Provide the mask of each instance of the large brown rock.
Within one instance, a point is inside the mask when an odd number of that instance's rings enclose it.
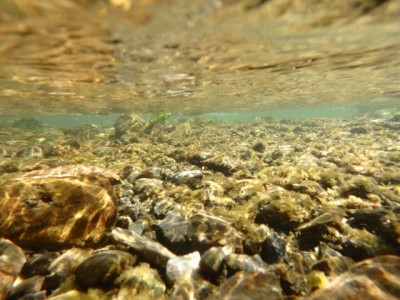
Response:
[[[400,257],[396,256],[387,255],[380,256],[365,260],[354,265],[346,272],[332,281],[324,288],[315,292],[308,299],[313,300],[338,299],[342,300],[371,299],[399,299],[400,291]]]
[[[73,246],[81,246],[94,245],[102,239],[105,233],[115,222],[117,215],[117,207],[116,198],[111,184],[108,178],[97,173],[85,173],[81,174],[47,175],[27,177],[9,181],[0,186],[0,236],[6,237],[18,244],[25,247],[51,249],[61,249]]]

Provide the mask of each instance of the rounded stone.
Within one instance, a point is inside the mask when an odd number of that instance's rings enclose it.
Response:
[[[116,250],[109,250],[92,255],[81,263],[77,268],[75,273],[76,275],[76,280],[79,285],[85,288],[104,285],[112,283],[114,279],[120,275],[127,267],[132,265],[137,260],[134,256],[127,252]]]

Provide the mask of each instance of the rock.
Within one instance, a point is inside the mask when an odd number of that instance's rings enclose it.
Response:
[[[395,245],[400,246],[400,218],[398,214],[388,211],[381,209],[360,209],[348,213],[349,218],[348,222],[350,226],[361,229],[364,228],[368,230],[369,232],[374,233],[381,237],[390,243],[392,243]]]
[[[25,255],[22,249],[15,245],[11,241],[4,239],[0,239],[0,299],[5,299],[7,294],[21,270],[26,260]]]
[[[331,257],[328,257],[320,261],[313,265],[312,269],[314,270],[318,270],[324,272],[325,275],[330,276],[338,275],[348,270],[354,263],[354,262],[351,258],[343,256],[335,256]]]
[[[115,226],[118,227],[126,229],[128,229],[132,227],[134,223],[133,223],[132,219],[128,216],[119,216],[116,222]]]
[[[256,143],[255,145],[253,145],[252,149],[257,152],[262,153],[265,151],[266,147],[262,142],[260,142]]]
[[[2,208],[0,215],[0,235],[4,236],[25,247],[48,249],[61,249],[73,246],[95,245],[100,242],[108,229],[114,224],[117,215],[116,198],[112,187],[107,178],[96,174],[89,174],[80,176],[60,175],[51,175],[26,177],[9,181],[0,186],[0,204]]]
[[[42,276],[34,276],[32,277],[27,279],[23,281],[14,288],[12,289],[7,298],[7,299],[11,300],[24,299],[45,299],[46,295],[46,291],[41,291],[43,283],[45,278]]]
[[[68,250],[55,259],[51,264],[48,269],[50,274],[46,276],[44,284],[44,288],[48,291],[54,291],[59,288],[62,283],[71,275],[75,274],[75,271],[78,265],[91,255],[92,250],[76,248],[73,248]]]
[[[245,271],[262,273],[266,273],[268,265],[261,259],[258,255],[250,256],[243,254],[239,254],[233,253],[225,256],[225,263],[228,271],[228,275],[233,274],[240,271]]]
[[[120,285],[117,295],[117,299],[163,299],[166,288],[157,271],[151,268],[150,268],[148,264],[143,263],[131,269],[126,269],[116,281],[116,284]]]
[[[147,197],[154,195],[162,191],[163,189],[163,181],[158,179],[148,178],[141,178],[134,181],[133,189],[135,193],[140,193]]]
[[[358,126],[360,127],[354,127],[350,129],[350,133],[355,134],[364,134],[368,133],[368,130],[364,127]]]
[[[178,211],[173,211],[168,213],[164,219],[160,223],[156,225],[156,232],[157,240],[162,244],[172,251],[177,254],[185,254],[190,253],[190,249],[192,249],[191,244],[190,236],[193,231],[191,223]]]
[[[123,114],[119,117],[118,117],[114,124],[115,131],[115,135],[117,138],[121,136],[129,131],[134,132],[142,131],[144,130],[147,123],[143,118],[138,115],[134,114],[129,115]]]
[[[77,282],[81,287],[85,288],[99,286],[110,286],[116,277],[117,277],[128,267],[133,265],[136,261],[136,257],[127,252],[116,250],[109,250],[94,254],[82,262],[77,268],[75,273]]]
[[[254,221],[258,224],[265,224],[279,232],[287,233],[306,221],[310,219],[310,210],[315,205],[311,200],[310,196],[285,190],[279,187],[268,193],[267,197],[261,201],[258,212]]]
[[[254,272],[240,272],[229,278],[229,279],[220,287],[216,293],[206,300],[215,300],[219,299],[230,300],[261,300],[268,299],[273,300],[284,299],[282,293],[278,278],[275,274],[271,273],[266,274]]]
[[[188,171],[183,171],[174,173],[171,177],[171,181],[176,184],[185,184],[193,188],[199,188],[201,185],[201,180],[203,177],[203,173],[199,170],[192,170]]]
[[[69,290],[69,291],[49,297],[46,299],[53,300],[96,300],[101,299],[102,294],[101,296],[94,290],[90,290],[86,293],[76,290]],[[120,298],[123,299],[129,299],[127,298]]]
[[[155,266],[161,268],[165,268],[167,264],[168,260],[176,256],[166,248],[160,244],[156,242],[138,234],[133,231],[129,231],[121,228],[113,228],[111,234],[112,237],[116,242],[126,246],[133,252],[139,256],[142,260],[146,261]]]
[[[91,250],[85,249],[76,248],[72,248],[66,251],[53,261],[49,267],[49,271],[54,274],[56,274],[64,278],[74,273],[79,264],[81,263],[91,255]]]
[[[316,218],[302,225],[297,229],[299,233],[297,238],[299,245],[300,249],[305,250],[309,250],[319,245],[320,242],[330,243],[339,243],[340,239],[340,231],[343,227],[341,214],[325,213]]]
[[[340,250],[339,250],[342,255],[352,258],[354,261],[358,262],[371,257],[388,254],[393,254],[393,255],[398,253],[398,249],[391,244],[387,243],[378,236],[364,229],[347,228],[346,233],[341,240]]]
[[[222,247],[212,247],[205,252],[201,255],[200,266],[200,270],[202,274],[205,278],[213,283],[218,283],[222,274],[223,272],[223,263],[225,259],[225,253]]]
[[[221,153],[218,152],[214,153],[197,153],[193,154],[191,153],[184,156],[183,157],[179,156],[173,157],[178,161],[185,160],[194,165],[200,167],[205,167],[215,172],[220,172],[227,176],[231,175],[238,170],[239,166],[239,162],[234,158],[227,156],[226,153]]]
[[[170,211],[173,216],[173,211],[179,211],[180,209],[180,205],[178,204],[170,198],[163,198],[159,199],[156,199],[156,201],[154,201],[154,203],[152,211],[153,215],[158,219],[163,219],[170,215],[169,213]]]
[[[271,264],[279,262],[285,256],[286,252],[286,240],[284,235],[282,235],[275,233],[273,233],[270,235],[262,242],[260,255],[263,260],[268,263]]]
[[[231,222],[226,219],[218,217],[208,213],[202,212],[197,213],[187,219],[180,215],[176,215],[176,212],[171,212],[164,220],[157,225],[157,239],[169,249],[177,254],[186,254],[197,250],[198,251],[202,252],[211,247],[216,246],[222,246],[229,245],[242,250],[242,235],[234,229]]]
[[[41,253],[35,254],[25,263],[21,271],[21,275],[26,278],[31,277],[37,275],[44,276],[49,275],[50,271],[49,272],[49,268],[53,260],[57,257],[57,253],[52,253],[44,252],[46,253]]]
[[[325,287],[313,293],[308,299],[313,300],[338,299],[342,300],[359,299],[398,299],[400,292],[400,258],[397,256],[380,256],[365,260],[354,265],[346,272],[340,276],[336,278]]]
[[[190,279],[193,275],[193,273],[197,272],[199,268],[200,256],[199,252],[195,252],[182,256],[171,258],[168,262],[166,268],[166,275],[168,280],[172,283],[183,280]]]

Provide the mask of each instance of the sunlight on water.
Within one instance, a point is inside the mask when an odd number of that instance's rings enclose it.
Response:
[[[2,3],[3,9],[0,20],[1,43],[0,50],[0,115],[31,114],[113,114],[133,112],[147,114],[166,112],[189,114],[197,113],[256,110],[324,105],[340,106],[395,102],[399,100],[400,46],[400,22],[394,17],[399,5],[393,4],[383,5],[372,10],[368,5],[354,9],[345,5],[329,6],[317,5],[309,10],[300,5],[265,3],[261,1],[218,1],[194,1],[189,4],[185,1],[127,1],[106,3],[94,1],[86,3],[67,0],[54,4],[24,1],[8,1]]]

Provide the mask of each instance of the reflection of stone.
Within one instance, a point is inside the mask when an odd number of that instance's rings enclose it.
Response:
[[[2,208],[0,215],[0,235],[6,237],[23,246],[50,249],[58,249],[73,246],[83,246],[97,243],[101,240],[108,228],[114,224],[117,214],[116,199],[111,185],[108,179],[98,174],[91,173],[74,176],[65,175],[33,176],[7,182],[0,187],[0,204]]]

